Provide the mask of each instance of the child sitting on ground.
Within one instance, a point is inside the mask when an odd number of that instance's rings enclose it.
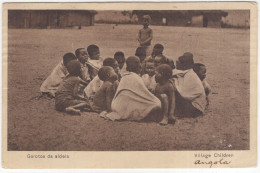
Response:
[[[153,58],[154,58],[158,55],[162,55],[163,53],[164,48],[162,44],[157,43],[157,44],[154,45],[153,50],[151,56]]]
[[[153,51],[151,57],[154,58],[157,56],[164,56],[166,58],[166,63],[171,66],[172,69],[176,68],[175,67],[173,60],[168,59],[168,58],[163,55],[163,52],[164,48],[162,44],[156,44],[153,49]]]
[[[114,54],[114,58],[118,63],[119,69],[122,70],[122,69],[125,64],[125,57],[123,52],[119,51]]]
[[[201,81],[197,75],[193,70],[194,63],[193,56],[191,53],[188,52],[183,54],[183,56],[180,56],[176,62],[176,69],[173,70],[174,82],[176,90],[177,90],[176,95],[176,108],[175,112],[179,113],[179,115],[184,116],[188,116],[195,117],[204,113],[207,104],[206,99],[204,88]]]
[[[98,78],[100,77],[96,76],[88,85],[84,90],[84,92],[87,98],[91,100],[92,100],[94,96],[103,83],[103,81]],[[115,72],[115,73],[119,75],[119,69],[118,64],[116,60],[112,58],[106,58],[103,62],[103,66],[109,66],[113,68]]]
[[[193,69],[194,71],[198,76],[202,82],[205,92],[207,101],[207,104],[209,104],[209,100],[208,96],[211,91],[211,87],[210,86],[206,80],[205,77],[206,79],[206,66],[203,64],[199,63],[195,63]]]
[[[88,105],[80,95],[78,95],[79,87],[80,83],[84,81],[78,77],[81,75],[81,66],[78,60],[73,60],[68,63],[67,67],[69,74],[61,83],[56,93],[55,94],[55,104],[56,110],[60,111],[64,111],[71,114],[76,114],[80,115],[80,109],[82,109]]]
[[[100,51],[98,46],[96,45],[89,45],[87,49],[88,55],[89,53],[89,58],[90,58],[87,63],[88,64],[89,72],[91,80],[96,76],[97,76],[98,72],[102,65],[102,58],[100,56]]]
[[[87,81],[85,82],[90,82],[91,79],[90,78],[89,69],[86,63],[88,62],[88,54],[85,48],[78,48],[75,52],[75,54],[77,58],[80,63],[81,67],[81,76],[80,76],[82,80]]]
[[[119,71],[120,76],[117,77],[119,77],[119,81],[120,79],[122,74],[126,72],[125,59],[124,53],[120,51],[119,51],[114,54],[114,58],[118,63],[119,68],[120,72]]]
[[[67,66],[68,62],[69,62],[72,60],[76,60],[76,56],[72,53],[66,53],[63,57],[63,61],[62,61],[54,68],[52,72],[48,77],[42,84],[40,88],[40,90],[42,94],[46,94],[51,97],[55,97],[55,92],[57,91],[58,87],[63,79],[68,75]]]
[[[142,75],[143,82],[144,80],[145,85],[148,89],[150,92],[154,93],[156,85],[155,76],[155,70],[154,59],[151,58],[146,62],[145,67],[145,73],[146,74]]]
[[[145,61],[144,61],[146,58],[146,52],[144,48],[143,47],[139,47],[136,49],[135,56],[136,56],[140,59],[141,67],[141,73],[139,74],[143,75],[145,72]]]
[[[98,75],[99,79],[103,81],[103,83],[101,87],[99,88],[94,97],[93,102],[92,109],[96,112],[104,114],[111,112],[111,104],[114,96],[116,92],[117,86],[118,88],[118,83],[117,79],[118,75],[117,75],[112,67],[106,66],[104,66],[99,70]]]
[[[156,57],[152,59],[154,59],[155,68],[159,66],[159,65],[166,64],[167,64],[167,58],[163,55],[156,55],[158,56],[154,56]]]
[[[140,63],[141,63],[145,60],[146,56],[146,53],[144,48],[143,47],[139,47],[136,49],[135,56],[136,56],[140,59]]]
[[[144,48],[145,52],[146,50],[146,55],[149,55],[150,57],[151,53],[150,50],[151,42],[153,38],[153,33],[152,29],[148,27],[151,21],[151,17],[148,15],[144,15],[143,18],[143,27],[140,31],[139,29],[138,38],[138,42],[140,43],[140,47]]]
[[[172,77],[172,69],[169,65],[165,64],[164,64],[157,66],[155,73],[155,79],[157,83],[155,90],[155,95],[161,100],[162,106],[163,119],[161,120],[160,125],[167,125],[169,120],[175,122],[174,112],[175,108],[175,88],[173,83],[174,82],[170,80]]]
[[[161,107],[161,103],[159,99],[152,94],[146,87],[142,79],[139,74],[141,69],[140,59],[135,56],[131,56],[126,59],[126,64],[128,73],[125,73],[120,82],[113,100],[111,106],[112,112],[104,116],[104,117],[114,121],[117,120],[141,120],[143,119],[153,112],[159,111]]]

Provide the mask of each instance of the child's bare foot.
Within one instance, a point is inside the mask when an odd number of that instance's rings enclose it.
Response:
[[[168,124],[168,117],[164,117],[160,123],[159,124],[164,126]]]
[[[81,109],[83,110],[81,111],[86,112],[92,112],[94,111],[90,108],[86,107]]]
[[[65,109],[67,113],[73,114],[76,115],[81,115],[80,110],[75,109],[70,107],[69,107]]]
[[[170,123],[174,124],[177,120],[175,116],[174,115],[170,115],[169,118],[169,123]]]

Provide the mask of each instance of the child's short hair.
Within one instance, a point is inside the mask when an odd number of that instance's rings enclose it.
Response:
[[[123,60],[121,61],[125,62],[125,57],[123,52],[119,51],[114,54],[114,59],[118,61]]]
[[[154,58],[147,58],[149,59],[145,62],[149,63],[147,62],[154,63]]]
[[[69,61],[70,62],[72,60],[76,60],[77,59],[75,55],[72,53],[66,53],[63,57],[63,64],[66,68]]]
[[[193,55],[191,53],[187,52],[182,55],[184,56],[180,56],[178,59],[179,63],[180,62],[183,67],[185,67],[185,69],[188,69],[193,68],[194,64]]]
[[[168,62],[167,58],[163,55],[159,54],[161,55],[157,55],[156,57],[160,57],[161,59],[161,64],[167,64]]]
[[[156,71],[157,71],[162,74],[165,79],[167,79],[167,80],[172,78],[172,68],[167,64],[163,64],[159,65],[156,69]]]
[[[81,70],[81,66],[79,61],[75,60],[70,60],[72,61],[68,62],[67,67],[67,69],[70,75],[73,76],[80,76]]]
[[[148,20],[149,24],[151,21],[151,17],[148,15],[144,15],[143,18],[144,21],[145,19]]]
[[[155,44],[154,47],[154,49],[156,49],[160,51],[162,53],[164,49],[164,46],[163,45],[158,43],[159,44]]]
[[[203,64],[199,63],[195,63],[193,67],[193,69],[195,73],[199,73],[201,67],[207,67]]]
[[[98,72],[98,76],[100,80],[105,81],[107,81],[109,77],[109,71],[112,70],[113,70],[113,68],[109,66],[104,66],[100,68]]]
[[[104,58],[103,65],[104,66],[108,66],[113,67],[113,66],[116,61],[114,58],[109,57],[105,59]]]
[[[140,59],[138,57],[134,56],[131,56],[127,58],[126,61],[126,67],[127,71],[131,72],[135,72],[136,73],[139,69],[140,71]]]
[[[79,48],[77,49],[76,49],[75,53],[76,57],[78,57],[80,53],[80,49],[81,50],[86,48]]]
[[[139,47],[136,49],[135,56],[139,57],[144,56],[146,56],[146,51],[143,47]]]
[[[191,59],[193,59],[193,54],[189,52],[186,52],[182,55]]]
[[[87,48],[87,51],[90,56],[94,53],[93,52],[99,51],[99,47],[97,45],[91,44],[93,45],[89,45]]]

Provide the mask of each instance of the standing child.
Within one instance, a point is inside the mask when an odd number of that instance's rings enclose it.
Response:
[[[146,55],[149,56],[151,55],[150,49],[152,38],[153,40],[153,32],[151,28],[149,28],[149,25],[151,21],[151,17],[148,15],[144,15],[143,18],[143,27],[140,31],[139,29],[138,37],[138,41],[140,44],[140,46],[144,48],[146,52]]]
[[[146,62],[145,67],[145,73],[146,74],[142,75],[143,82],[144,80],[145,85],[148,89],[150,92],[154,93],[156,85],[157,85],[155,79],[155,70],[154,59],[151,58]]]
[[[72,53],[66,53],[63,57],[63,61],[62,61],[54,68],[52,72],[42,84],[40,88],[41,93],[46,94],[51,97],[55,97],[55,92],[57,91],[58,87],[63,79],[68,75],[67,66],[68,62],[69,62],[72,60],[76,60],[76,58],[74,54]]]
[[[87,63],[88,64],[91,81],[96,75],[97,77],[98,72],[102,65],[102,59],[100,57],[100,51],[98,46],[96,45],[89,45],[87,49],[88,55],[89,53],[89,58],[90,58]]]
[[[99,70],[98,75],[99,79],[103,81],[103,83],[101,87],[98,90],[94,97],[93,102],[92,109],[97,112],[100,113],[105,114],[111,112],[111,104],[116,91],[118,85],[117,76],[118,76],[115,72],[113,68],[108,66],[104,66]]]
[[[79,87],[80,83],[83,81],[79,77],[81,74],[81,68],[80,64],[77,60],[73,60],[68,63],[67,67],[69,74],[61,83],[56,93],[55,94],[55,104],[56,110],[60,111],[64,111],[71,114],[76,114],[80,115],[80,109],[85,107],[88,105],[80,95],[78,95]]]
[[[199,63],[195,63],[193,69],[194,71],[198,76],[202,82],[205,92],[207,101],[207,105],[209,105],[209,98],[208,98],[210,91],[211,93],[211,88],[209,84],[208,83],[205,78],[206,78],[206,66],[203,64]]]
[[[169,120],[171,120],[175,122],[174,112],[175,108],[175,91],[176,91],[174,86],[173,81],[169,80],[172,78],[172,69],[169,65],[165,64],[164,64],[157,66],[155,73],[155,79],[157,83],[157,85],[155,91],[155,95],[161,100],[162,106],[163,119],[161,120],[160,125],[167,125]]]

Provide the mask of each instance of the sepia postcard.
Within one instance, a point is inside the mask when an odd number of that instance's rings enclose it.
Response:
[[[253,168],[257,166],[257,12],[257,4],[253,2],[224,2],[148,3],[120,3],[4,3],[2,11],[3,20],[2,27],[2,70],[3,74],[2,87],[2,168],[13,169],[89,169],[96,168],[107,169],[130,168]]]

